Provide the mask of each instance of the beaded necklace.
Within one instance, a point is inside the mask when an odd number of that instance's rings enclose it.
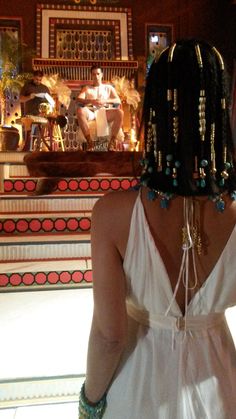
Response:
[[[169,208],[170,202],[173,199],[179,195],[173,193],[167,192],[163,192],[157,189],[149,189],[148,194],[148,199],[150,200],[154,200],[158,198],[159,196],[160,200],[160,207],[164,209],[165,209]],[[208,199],[214,203],[215,209],[219,212],[223,212],[225,208],[225,203],[224,196],[226,195],[226,191],[225,193],[217,193],[210,195],[208,195]],[[236,190],[230,192],[229,195],[232,201],[236,201]],[[147,185],[145,181],[141,181],[141,184],[146,187]]]

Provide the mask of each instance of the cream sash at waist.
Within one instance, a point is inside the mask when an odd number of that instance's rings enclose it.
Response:
[[[152,315],[147,311],[140,309],[131,302],[127,300],[126,304],[127,308],[127,314],[139,323],[156,329],[165,329],[177,332],[182,331],[196,331],[205,330],[209,328],[214,327],[225,321],[225,317],[224,313],[211,313],[207,315],[201,315],[191,316],[187,315],[186,317],[180,316],[181,317],[158,315]]]

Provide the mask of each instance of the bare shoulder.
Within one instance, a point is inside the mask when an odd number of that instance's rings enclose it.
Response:
[[[112,192],[105,195],[97,201],[93,209],[92,214],[92,227],[101,229],[105,232],[111,231],[115,234],[116,230],[127,229],[130,224],[131,214],[132,216],[133,207],[137,197],[138,193],[137,191],[125,191],[121,192]]]
[[[104,195],[98,200],[94,206],[93,210],[93,214],[99,213],[99,215],[106,214],[104,215],[111,214],[115,215],[123,213],[129,213],[132,209],[138,193],[137,191],[131,190],[132,191],[111,192]]]

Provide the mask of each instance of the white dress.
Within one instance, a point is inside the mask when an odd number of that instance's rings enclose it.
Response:
[[[139,194],[133,209],[128,242],[124,262],[124,269],[126,274],[129,292],[127,305],[130,327],[130,343],[108,393],[107,399],[108,405],[103,419],[236,419],[236,356],[235,347],[224,316],[225,309],[236,304],[236,225],[218,261],[206,281],[188,305],[186,325],[177,302],[172,300],[173,293],[167,272],[149,229]],[[166,317],[165,312],[171,303],[170,311]]]

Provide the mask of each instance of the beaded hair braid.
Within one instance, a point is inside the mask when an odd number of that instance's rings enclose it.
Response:
[[[224,203],[221,196],[221,192],[228,191],[233,193],[236,186],[236,178],[233,160],[232,147],[228,148],[228,135],[227,128],[229,124],[226,94],[226,79],[224,62],[222,56],[216,48],[200,41],[182,41],[175,43],[162,53],[159,59],[162,63],[163,73],[157,70],[159,63],[155,63],[156,67],[151,75],[152,88],[147,86],[148,94],[151,98],[143,104],[150,104],[148,121],[145,139],[145,148],[143,164],[144,170],[140,181],[151,189],[150,195],[152,199],[158,194],[169,202],[170,197],[174,194],[185,195],[207,195],[211,194],[219,210],[224,210]],[[175,73],[178,72],[179,55],[182,48],[188,48],[189,56],[183,54],[179,57],[189,60],[186,65],[190,65],[197,83],[190,79],[191,87],[193,91],[191,99],[193,110],[189,114],[195,128],[190,128],[191,135],[184,134],[185,142],[181,145],[183,128],[179,119],[184,117],[181,111],[181,96],[183,92],[179,91],[178,78]],[[166,78],[166,105],[163,103],[159,104],[160,98],[159,90],[164,88],[161,82],[157,83],[154,76]],[[184,144],[187,146],[192,142],[190,155],[183,158]],[[166,117],[165,129],[160,130],[160,125]],[[166,108],[166,113],[159,115],[162,108]],[[163,76],[164,72],[165,65],[167,70],[167,75]],[[188,164],[188,170],[183,166]]]
[[[197,60],[199,68],[200,88],[199,95],[198,109],[199,121],[199,128],[200,150],[200,156],[201,160],[200,163],[199,172],[200,182],[198,180],[198,187],[200,183],[200,185],[203,189],[206,184],[205,179],[206,175],[205,171],[205,167],[208,166],[208,161],[204,157],[204,145],[206,133],[206,96],[204,79],[203,70],[203,62],[200,48],[199,44],[195,44],[195,49]],[[196,163],[197,156],[195,156],[195,165]],[[196,170],[195,173],[196,175]]]
[[[221,175],[220,186],[224,186],[225,182],[225,180],[227,180],[229,176],[228,171],[231,168],[232,164],[232,160],[228,155],[228,151],[226,139],[227,132],[226,134],[227,112],[226,98],[225,79],[225,68],[223,59],[219,51],[214,47],[213,46],[213,51],[214,51],[217,57],[219,64],[220,68],[221,80],[221,117],[222,121],[221,126],[222,134],[221,132],[223,142],[222,159],[223,161]]]
[[[177,170],[180,166],[180,162],[177,159],[177,154],[178,132],[178,93],[177,89],[173,87],[172,66],[172,62],[176,45],[177,44],[173,44],[169,49],[168,58],[168,81],[167,92],[168,114],[168,142],[169,148],[168,152],[166,156],[166,160],[167,166],[165,171],[166,175],[171,175],[173,180],[173,185],[176,186],[178,185],[177,174]],[[170,166],[172,163],[172,172]]]

